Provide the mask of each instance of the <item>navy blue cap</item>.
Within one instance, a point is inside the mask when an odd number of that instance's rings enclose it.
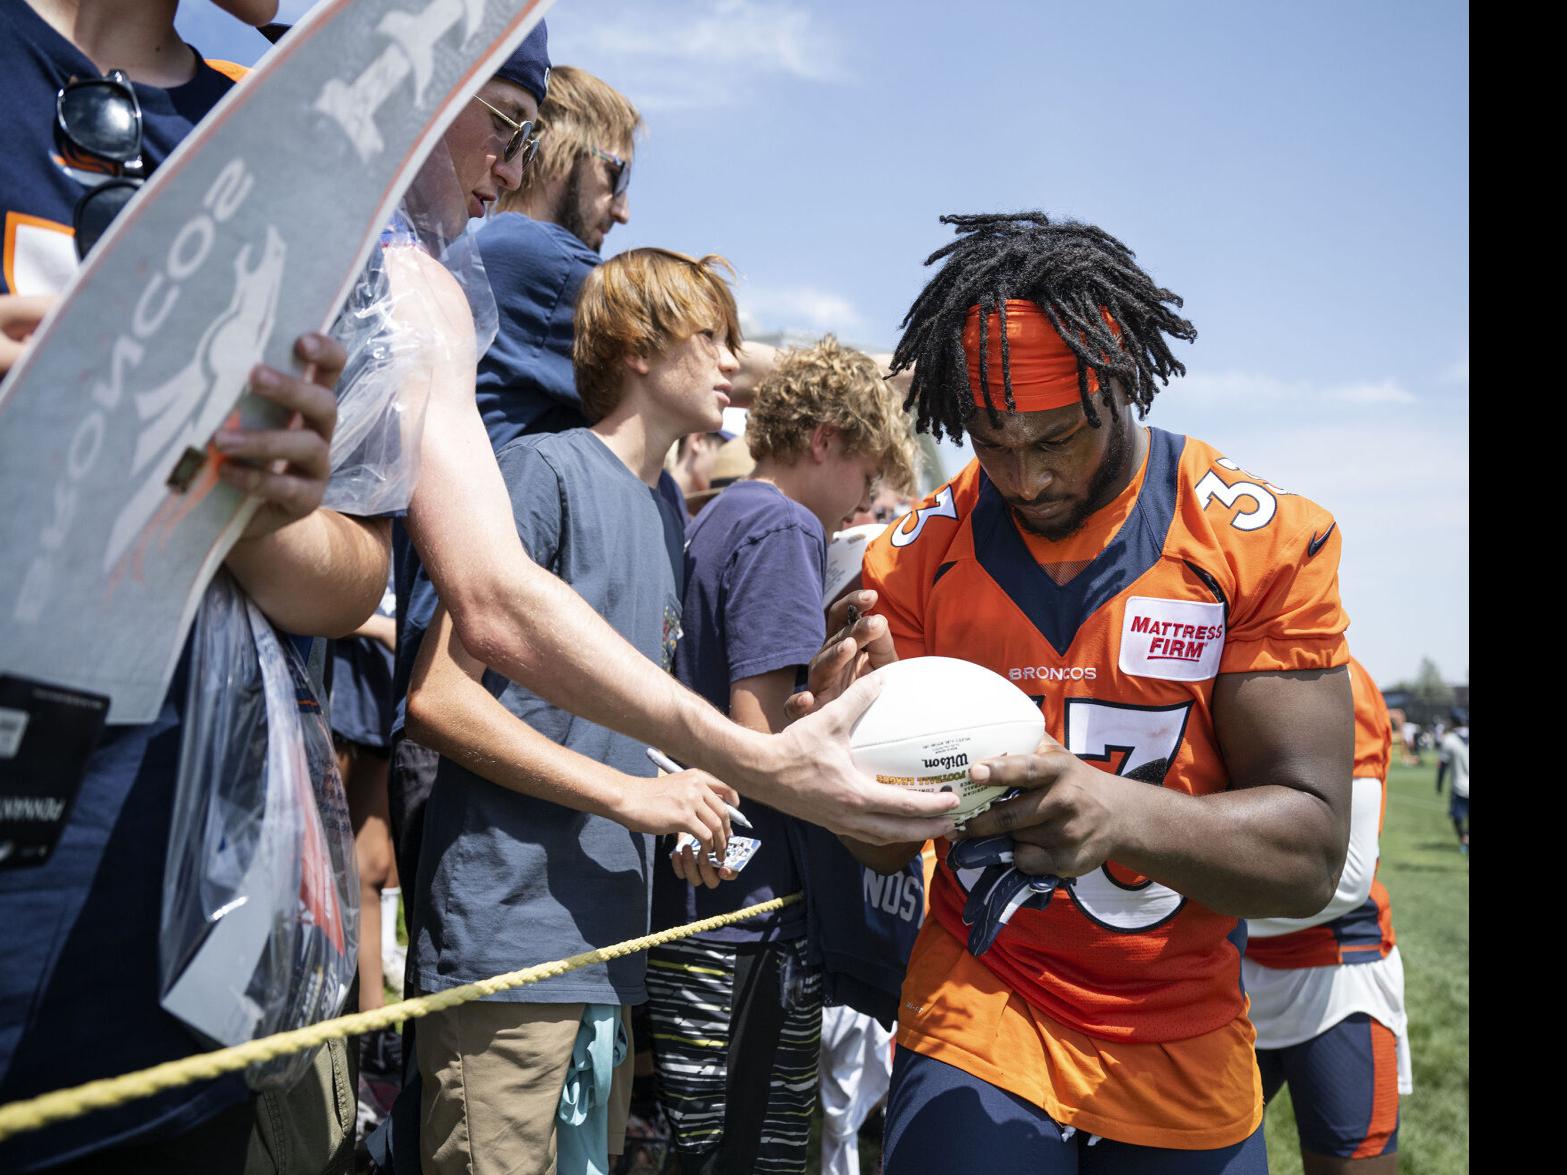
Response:
[[[1454,706],[1450,711],[1450,719],[1455,725],[1462,726],[1468,725],[1469,721],[1469,715],[1466,708]]]
[[[530,92],[540,104],[546,99],[550,62],[548,51],[546,22],[542,18],[534,28],[493,76],[513,83]]]

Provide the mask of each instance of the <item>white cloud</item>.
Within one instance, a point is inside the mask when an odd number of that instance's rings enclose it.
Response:
[[[796,332],[801,331],[816,333],[831,331],[844,339],[863,328],[865,319],[848,299],[833,292],[810,286],[775,287],[755,287],[742,285],[737,291],[743,329],[748,333]]]
[[[844,80],[847,75],[838,43],[804,7],[779,0],[682,0],[654,5],[618,0],[574,3],[551,28],[551,57],[554,62],[580,66],[604,77],[629,95],[639,107],[650,110],[705,108],[732,104],[751,94],[756,81],[769,76],[815,83]]]
[[[1289,404],[1305,406],[1326,403],[1348,405],[1413,405],[1420,399],[1393,377],[1339,384],[1326,384],[1308,380],[1293,380],[1251,372],[1206,372],[1193,374],[1173,382],[1169,387],[1184,400]]]

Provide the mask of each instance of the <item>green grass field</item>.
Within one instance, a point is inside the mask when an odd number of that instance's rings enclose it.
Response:
[[[1469,860],[1460,855],[1447,813],[1447,797],[1434,794],[1435,755],[1426,753],[1427,766],[1391,769],[1389,799],[1381,843],[1380,878],[1391,896],[1394,927],[1404,964],[1414,1092],[1402,1101],[1399,1140],[1402,1175],[1449,1175],[1469,1170]],[[1299,1175],[1301,1170],[1293,1111],[1286,1091],[1270,1106],[1265,1126],[1273,1175]]]
[[[1391,895],[1394,926],[1404,964],[1415,1092],[1402,1102],[1399,1141],[1401,1175],[1453,1175],[1469,1170],[1469,916],[1468,859],[1460,855],[1447,813],[1446,797],[1434,794],[1435,755],[1427,752],[1427,766],[1391,769],[1388,806],[1381,843],[1380,877]],[[1302,1175],[1292,1106],[1286,1089],[1269,1108],[1265,1124],[1272,1175]],[[865,1134],[861,1138],[861,1169],[868,1174],[875,1171],[880,1141]],[[814,1139],[809,1171],[817,1171],[818,1152]]]

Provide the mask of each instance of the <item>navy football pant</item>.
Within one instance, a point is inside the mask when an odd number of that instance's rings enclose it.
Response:
[[[901,1047],[896,1050],[889,1097],[883,1155],[885,1175],[927,1175],[931,1172],[982,1172],[986,1175],[1267,1175],[1267,1159],[1262,1127],[1240,1143],[1216,1150],[1190,1151],[1136,1146],[1063,1129],[1041,1109],[958,1068]]]
[[[1317,1037],[1294,1046],[1257,1052],[1265,1097],[1269,1102],[1286,1080],[1289,1084],[1301,1149],[1308,1153],[1330,1157],[1363,1158],[1396,1153],[1399,1112],[1396,1034],[1365,1013],[1354,1013]]]

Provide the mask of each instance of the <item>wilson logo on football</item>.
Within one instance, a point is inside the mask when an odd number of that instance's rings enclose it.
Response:
[[[924,768],[931,769],[941,768],[945,770],[969,766],[969,756],[961,753],[954,755],[945,755],[937,757],[928,757],[923,759]]]

